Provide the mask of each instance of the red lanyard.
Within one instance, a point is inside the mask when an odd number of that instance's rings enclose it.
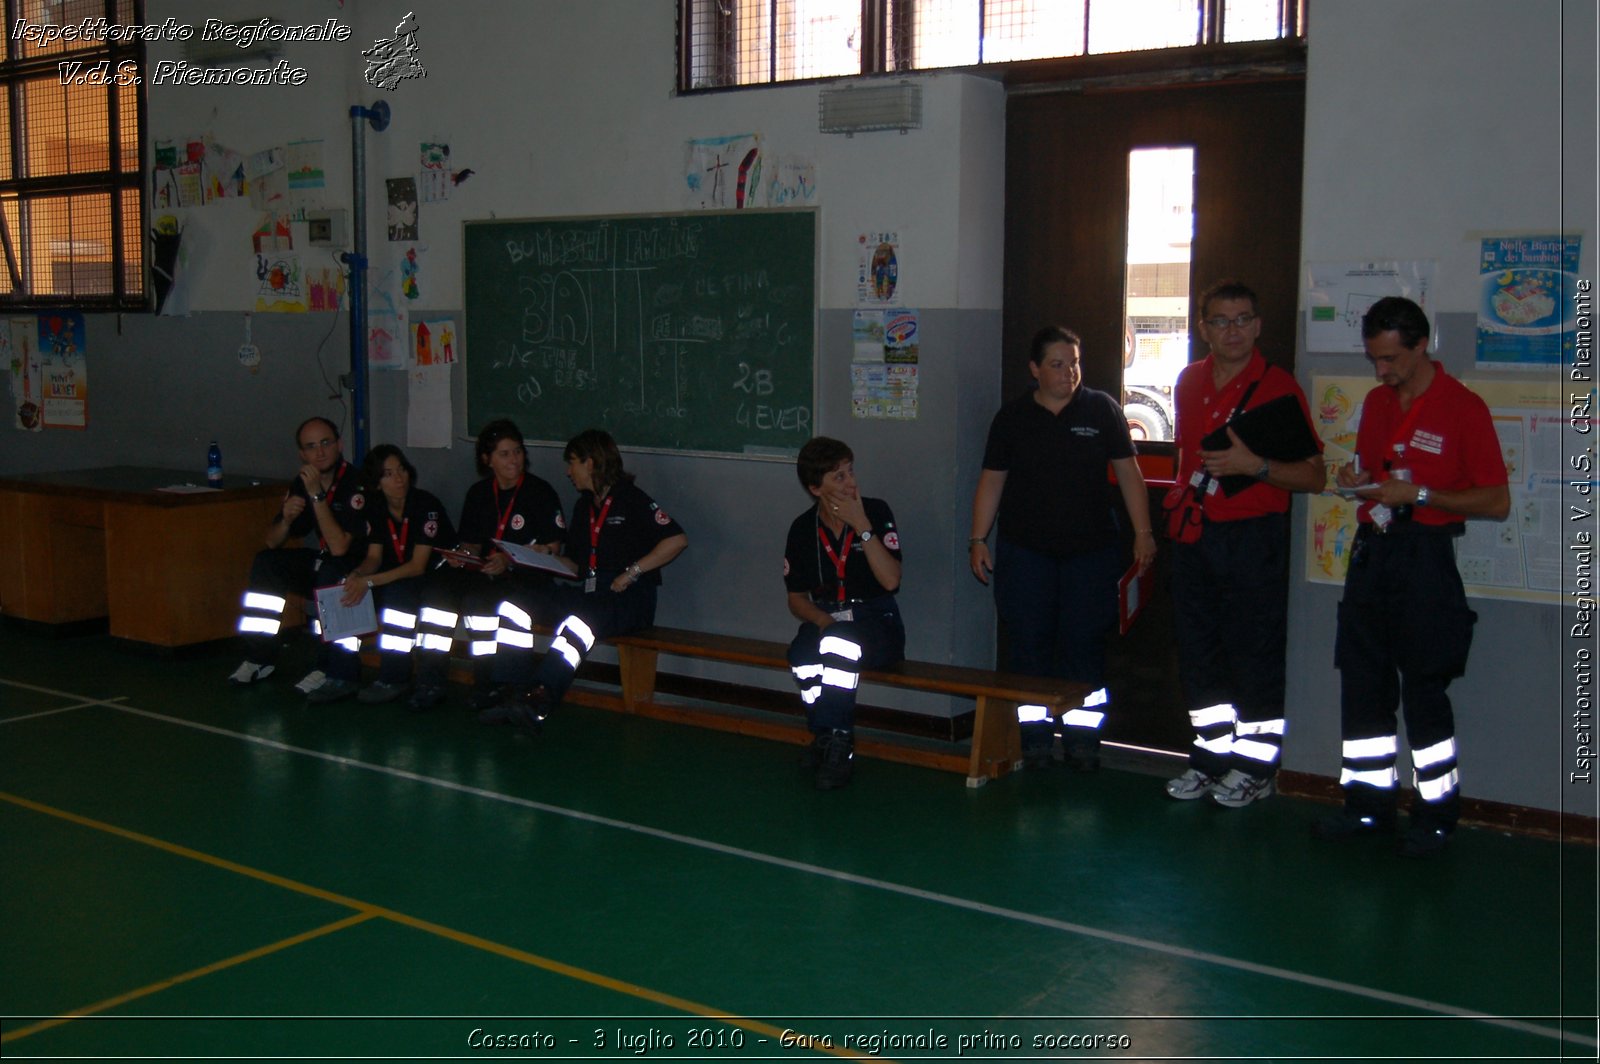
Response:
[[[505,528],[510,519],[515,502],[525,478],[525,474],[520,476],[503,511],[496,526],[495,539],[503,539]],[[496,512],[500,512],[499,501],[500,490],[498,486],[498,481],[494,480],[492,484],[494,495]]]
[[[326,493],[327,498],[331,507],[333,498],[339,484],[348,467],[348,463],[341,461],[340,467]],[[327,543],[321,532],[319,522],[318,526],[318,539],[320,549],[325,552],[327,548]]]
[[[838,580],[836,601],[842,603],[846,601],[845,574],[854,533],[854,528],[846,530],[841,542],[841,551],[836,554],[825,528],[819,521],[818,532],[823,548],[834,565]]]
[[[400,532],[397,536],[393,520],[387,516],[386,517],[390,539],[395,551],[395,555],[398,563],[402,564],[407,561],[406,548],[409,536],[409,516],[403,519]]]
[[[1415,426],[1426,397],[1425,393],[1414,398],[1409,408],[1393,432],[1385,452],[1386,470],[1389,463],[1389,457],[1403,458],[1407,444],[1414,432]]]
[[[594,513],[594,504],[591,500],[590,540],[589,571],[591,575],[597,572],[597,549],[602,529],[614,498],[608,495],[597,516]]]

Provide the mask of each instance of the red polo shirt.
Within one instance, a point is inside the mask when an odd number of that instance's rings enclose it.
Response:
[[[1219,389],[1213,385],[1213,355],[1188,366],[1179,374],[1175,388],[1177,415],[1176,443],[1180,454],[1179,483],[1187,483],[1192,474],[1201,468],[1200,441],[1228,420],[1250,382],[1260,380],[1245,409],[1253,409],[1284,395],[1294,395],[1310,425],[1309,407],[1301,389],[1290,373],[1268,363],[1256,348],[1243,370]],[[1290,492],[1261,481],[1230,497],[1218,490],[1207,495],[1204,505],[1208,521],[1231,521],[1284,512],[1289,508]]]
[[[1384,462],[1411,469],[1413,483],[1442,491],[1504,485],[1509,480],[1487,403],[1446,372],[1441,364],[1434,360],[1435,377],[1407,411],[1401,411],[1397,390],[1384,384],[1371,389],[1364,401],[1356,440],[1362,466],[1377,481],[1385,480]],[[1436,526],[1465,521],[1465,516],[1430,507],[1418,507],[1413,510],[1412,522]],[[1361,505],[1357,519],[1370,524],[1371,501]]]

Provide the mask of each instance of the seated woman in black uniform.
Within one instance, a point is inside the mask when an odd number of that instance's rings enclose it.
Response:
[[[590,428],[569,441],[564,452],[568,477],[580,493],[566,531],[566,553],[557,559],[579,580],[559,584],[546,594],[518,594],[502,604],[494,676],[511,691],[506,702],[479,715],[484,724],[513,723],[535,733],[549,712],[558,707],[580,664],[598,639],[647,627],[653,623],[661,569],[685,549],[689,541],[680,526],[636,485],[625,470],[615,441],[604,431]],[[536,616],[562,617],[549,649],[535,675],[532,662],[531,631]]]
[[[415,487],[416,469],[396,445],[384,444],[373,447],[362,463],[365,482],[377,488],[377,505],[367,506],[367,555],[345,581],[342,597],[344,605],[353,605],[372,589],[380,626],[378,640],[380,662],[378,679],[360,691],[358,700],[365,703],[384,703],[400,697],[409,689],[411,661],[425,572],[434,563],[433,548],[454,546],[455,532],[443,504],[433,494]],[[311,695],[312,701],[333,701],[318,690]]]
[[[808,726],[815,737],[807,761],[816,768],[816,788],[833,790],[850,782],[853,754],[853,722],[859,672],[892,664],[904,658],[904,629],[894,595],[901,582],[901,550],[894,516],[884,500],[859,495],[850,448],[841,441],[820,436],[805,443],[797,459],[797,476],[815,502],[791,524],[785,551],[784,576],[789,611],[802,623],[789,648],[789,660],[806,708]]]
[[[499,699],[488,679],[499,625],[499,605],[514,588],[547,589],[550,581],[545,574],[512,566],[509,556],[494,546],[496,539],[555,554],[560,549],[565,524],[559,499],[549,482],[527,472],[524,436],[512,421],[500,418],[485,425],[477,438],[475,453],[481,478],[467,489],[459,522],[460,550],[485,560],[479,568],[456,560],[429,573],[424,586],[417,636],[417,687],[411,699],[412,710],[424,711],[445,702],[447,668],[455,631],[464,614],[477,680],[470,704],[485,710]]]

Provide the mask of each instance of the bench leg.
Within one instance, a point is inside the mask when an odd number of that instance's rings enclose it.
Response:
[[[1016,718],[1016,702],[980,695],[976,700],[976,709],[967,783],[970,788],[980,786],[988,780],[1020,768],[1021,762],[1021,743]]]
[[[627,712],[637,712],[639,706],[653,699],[656,678],[658,654],[656,650],[626,645],[622,645],[617,648],[624,706]]]

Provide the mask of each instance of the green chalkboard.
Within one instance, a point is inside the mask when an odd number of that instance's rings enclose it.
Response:
[[[514,419],[529,440],[564,442],[588,427],[604,428],[624,447],[746,456],[791,456],[813,435],[815,320],[815,213],[804,209],[645,216],[468,222],[464,227],[465,313],[469,421],[472,432],[498,416]]]

